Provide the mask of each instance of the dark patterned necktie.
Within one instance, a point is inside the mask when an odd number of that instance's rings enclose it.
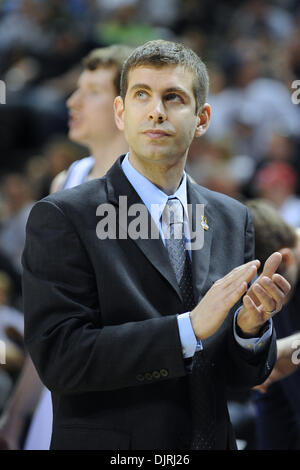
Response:
[[[191,375],[189,375],[190,387],[191,406],[193,417],[193,428],[190,448],[193,450],[213,450],[215,447],[215,440],[216,420],[215,415],[216,407],[215,386],[213,380],[213,366],[210,360],[207,360],[205,348],[204,350],[196,352],[193,358]]]
[[[205,356],[205,351],[197,351],[194,356],[192,363],[192,370],[189,376],[189,382],[191,402],[191,407],[193,419],[193,428],[191,440],[189,447],[196,450],[204,450],[213,449],[215,444],[215,403],[214,388],[212,382],[212,369],[211,365]],[[190,311],[194,309],[196,305],[194,298],[192,278],[192,273],[190,257],[186,248],[186,239],[184,235],[184,227],[183,206],[177,198],[168,199],[168,200],[162,215],[162,229],[165,237],[165,241],[169,256],[182,296],[184,307],[184,311]]]
[[[177,198],[169,199],[168,200],[162,215],[162,228],[165,238],[166,247],[168,251],[170,261],[174,271],[182,296],[185,311],[191,311],[195,306],[193,290],[192,276],[191,263],[190,258],[185,246],[186,244],[186,240],[184,232],[184,227],[183,206]]]

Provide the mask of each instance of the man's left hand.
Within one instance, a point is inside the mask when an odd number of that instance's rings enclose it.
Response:
[[[237,324],[244,334],[255,337],[264,323],[270,318],[280,311],[290,291],[291,287],[287,280],[276,272],[282,260],[281,254],[275,251],[266,261],[262,273],[249,289],[243,299],[243,305],[237,317]]]

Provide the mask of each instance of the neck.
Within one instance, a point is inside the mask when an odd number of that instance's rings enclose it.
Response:
[[[140,158],[136,157],[134,153],[130,151],[129,159],[134,168],[150,181],[162,191],[168,195],[173,194],[177,189],[180,183],[185,165],[186,157],[182,158],[174,163],[167,162],[156,162],[144,160]]]
[[[109,170],[116,160],[121,154],[127,153],[128,149],[128,146],[122,134],[116,135],[114,139],[111,139],[109,143],[101,142],[103,143],[98,143],[88,146],[95,160],[94,166],[89,176],[90,179],[95,178],[99,178],[103,176]]]

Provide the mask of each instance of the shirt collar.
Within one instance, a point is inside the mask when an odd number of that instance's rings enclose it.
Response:
[[[174,194],[168,196],[167,194],[162,191],[133,167],[129,160],[129,153],[127,153],[122,163],[122,168],[125,175],[138,194],[150,213],[157,225],[159,225],[162,212],[168,199],[176,198],[179,199],[184,208],[185,216],[188,217],[187,204],[186,174],[183,170],[183,176],[180,184]]]

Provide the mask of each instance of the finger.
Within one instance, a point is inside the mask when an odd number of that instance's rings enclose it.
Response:
[[[228,273],[225,277],[233,277],[237,276],[242,272],[246,270],[251,266],[255,266],[257,270],[258,269],[260,265],[260,261],[258,260],[252,260],[242,265],[236,267]]]
[[[223,278],[224,282],[224,286],[230,285],[234,282],[239,280],[242,282],[244,281],[249,282],[254,276],[257,272],[258,266],[259,268],[260,263],[258,260],[254,260],[249,262],[234,269]]]
[[[243,272],[241,272],[239,276],[234,278],[232,278],[231,282],[226,285],[226,294],[229,294],[236,289],[243,283],[245,283],[248,289],[248,285],[252,278],[256,275],[257,271],[256,266],[249,266],[248,269]]]
[[[263,385],[259,385],[252,388],[252,389],[259,392],[263,394],[266,393],[267,389],[268,388]]]
[[[289,282],[282,276],[277,273],[273,275],[272,279],[276,284],[283,292],[285,295],[285,296],[289,294],[291,290],[291,286]]]
[[[264,265],[263,271],[261,275],[262,276],[273,277],[271,276],[275,273],[279,266],[282,260],[282,255],[278,252],[274,252],[273,254],[269,256]]]
[[[274,300],[277,306],[278,306],[282,304],[284,300],[286,295],[280,287],[278,287],[274,281],[266,277],[264,277],[259,281],[258,281],[260,284],[268,293]]]
[[[256,284],[252,284],[249,289],[248,292],[248,296],[249,294],[256,305],[259,305],[260,302],[259,301],[255,294],[254,289],[253,291],[253,286]],[[258,281],[259,280],[255,281],[258,282]]]
[[[243,282],[238,284],[228,292],[226,294],[225,292],[224,300],[225,308],[227,311],[233,307],[241,298],[244,295],[247,290],[247,282]]]
[[[253,276],[256,274],[256,266],[248,266],[248,269],[240,273],[239,277],[231,279],[231,282],[227,282],[223,284],[222,283],[223,280],[220,280],[218,287],[222,289],[223,292],[224,306],[227,310],[233,307],[234,304],[247,292],[248,284]]]
[[[269,384],[270,386],[270,381],[268,381],[268,378],[263,384],[253,387],[253,390],[255,390],[263,394],[267,392],[268,388]]]
[[[249,295],[245,295],[243,298],[243,305],[248,312],[252,317],[252,323],[258,324],[262,324],[266,321],[263,314],[258,308],[253,301]]]
[[[254,290],[257,297],[260,302],[260,307],[266,312],[272,312],[270,311],[276,310],[277,306],[276,302],[270,294],[258,283],[256,283],[253,287]]]

